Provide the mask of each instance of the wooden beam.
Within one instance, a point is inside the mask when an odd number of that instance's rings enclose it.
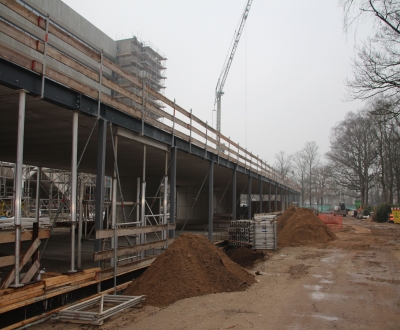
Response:
[[[15,256],[11,255],[13,256],[8,256],[0,257],[0,267],[3,267],[13,265],[15,264]]]
[[[163,240],[161,241],[147,243],[139,245],[118,248],[117,252],[117,256],[121,256],[129,254],[131,254],[152,249],[156,249],[161,248],[167,245],[167,241],[168,240]],[[109,259],[114,257],[114,250],[103,250],[105,251],[95,252],[94,255],[94,261]],[[172,244],[173,240],[175,239],[169,239],[168,244]]]
[[[117,274],[119,275],[138,269],[149,266],[157,257],[155,255],[154,257],[150,257],[122,265],[118,266],[117,269]],[[98,280],[104,280],[104,279],[112,277],[114,273],[114,268],[112,267],[110,268],[104,269],[98,272],[96,278]]]
[[[155,232],[167,230],[172,230],[176,228],[176,224],[174,223],[174,224],[165,225],[167,224],[158,225],[146,226],[138,227],[124,228],[118,229],[117,228],[116,233],[118,237],[123,236],[135,235]],[[98,239],[109,238],[114,237],[114,230],[112,229],[106,229],[104,230],[100,230],[96,231],[96,239]]]
[[[9,232],[0,232],[0,244],[3,243],[14,243],[15,241],[15,231]],[[48,229],[40,229],[39,232],[38,238],[41,239],[45,239],[50,237],[50,230]],[[32,231],[22,231],[21,236],[21,241],[25,241],[32,240]]]
[[[39,260],[36,260],[32,265],[28,271],[25,275],[21,282],[23,284],[25,284],[29,282],[37,272],[38,271],[40,267],[40,263]]]
[[[21,270],[23,266],[27,263],[41,243],[39,238],[38,238],[34,241],[33,241],[31,245],[21,258],[19,264],[19,270]],[[1,288],[8,288],[11,283],[13,283],[14,279],[15,272],[15,268],[13,268],[13,269],[4,280],[2,284]]]

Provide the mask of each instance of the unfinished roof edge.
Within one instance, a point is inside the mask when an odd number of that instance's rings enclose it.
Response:
[[[103,50],[105,54],[114,59],[116,56],[116,44],[114,40],[70,7],[60,0],[54,0],[50,1],[46,0],[22,0],[20,1],[31,7],[43,15],[49,14],[52,21],[54,21],[64,29],[83,41],[98,51]]]

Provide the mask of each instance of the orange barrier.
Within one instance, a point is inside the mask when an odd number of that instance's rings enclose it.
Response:
[[[323,221],[332,231],[337,232],[342,231],[343,227],[342,223],[343,219],[341,215],[329,214],[324,214],[320,213],[318,216],[322,222]]]

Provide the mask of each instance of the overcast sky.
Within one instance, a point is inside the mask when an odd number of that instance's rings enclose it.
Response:
[[[344,80],[352,77],[351,59],[355,56],[353,35],[347,36],[342,31],[342,12],[336,0],[254,0],[231,68],[224,89],[225,94],[222,98],[222,133],[270,163],[275,163],[274,155],[282,150],[290,154],[303,148],[307,141],[316,141],[321,155],[329,150],[329,139],[331,126],[344,119],[346,112],[359,110],[364,105],[359,102],[344,102],[346,90]],[[167,56],[166,87],[165,95],[187,110],[192,109],[196,116],[215,125],[215,112],[213,116],[215,88],[236,29],[246,4],[247,0],[113,0],[63,0],[67,4],[113,39],[129,38],[135,35],[144,41],[149,41]]]

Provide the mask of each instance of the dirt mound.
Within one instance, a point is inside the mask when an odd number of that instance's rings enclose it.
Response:
[[[278,242],[279,246],[295,246],[319,243],[325,243],[336,239],[336,235],[322,222],[314,212],[308,209],[291,207],[281,215],[278,219]]]
[[[204,237],[199,235],[187,234],[183,234],[169,246],[167,250],[157,258],[141,276],[130,284],[125,292],[126,295],[146,295],[146,303],[153,306],[164,307],[178,300],[195,296],[213,293],[231,291],[242,291],[255,282],[254,277],[246,270],[231,260],[225,253],[221,251]]]
[[[264,260],[266,260],[266,256],[265,252],[252,250],[243,246],[240,247],[236,249],[231,249],[227,251],[226,252],[230,259],[235,262],[241,266],[245,268],[251,268],[254,264]]]

